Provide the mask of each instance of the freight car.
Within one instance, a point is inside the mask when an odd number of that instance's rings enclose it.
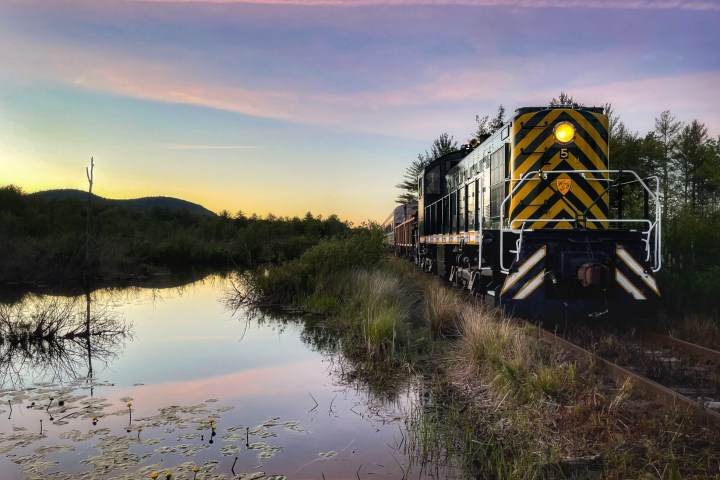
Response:
[[[626,317],[650,313],[661,295],[654,275],[661,269],[661,211],[659,181],[656,177],[642,178],[632,171],[610,169],[608,119],[601,108],[528,107],[517,109],[512,119],[490,136],[437,159],[425,167],[418,179],[419,196],[415,235],[412,255],[418,266],[478,295],[511,313],[531,318]]]
[[[416,241],[417,237],[417,221],[418,203],[410,203],[403,205],[397,206],[385,221],[383,222],[382,227],[386,237],[386,242],[396,256],[406,258],[409,260],[417,261],[416,253],[417,249]]]

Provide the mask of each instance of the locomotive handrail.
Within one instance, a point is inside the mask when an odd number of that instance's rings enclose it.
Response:
[[[647,230],[641,233],[648,236],[644,241],[646,245],[646,261],[650,260],[651,253],[650,238],[654,230],[654,250],[652,272],[660,271],[661,263],[660,253],[661,243],[661,220],[662,206],[659,199],[660,182],[657,176],[648,177],[647,180],[655,179],[655,193],[651,190],[645,182],[633,170],[554,170],[550,171],[534,170],[524,174],[519,178],[507,178],[504,182],[517,182],[501,203],[499,228],[500,238],[500,271],[508,275],[510,269],[504,265],[504,233],[508,231],[514,233],[522,235],[522,231],[533,230],[524,228],[526,222],[541,222],[555,223],[562,222],[577,223],[577,219],[514,219],[510,220],[505,218],[505,209],[507,204],[513,196],[527,181],[540,181],[539,175],[546,179],[548,174],[584,175],[588,173],[609,176],[593,179],[600,181],[610,181],[609,174],[630,175],[635,179],[629,183],[639,183],[653,200],[655,205],[654,220],[646,219],[585,219],[585,222],[628,223],[647,223]],[[514,222],[523,222],[520,229],[512,228]],[[520,257],[520,246],[516,246],[516,259]]]

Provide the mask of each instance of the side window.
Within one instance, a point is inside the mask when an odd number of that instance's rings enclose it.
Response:
[[[477,187],[478,181],[477,180],[468,185],[467,204],[467,228],[469,231],[477,229],[476,220],[477,196]]]
[[[467,192],[467,188],[463,186],[458,191],[458,215],[459,231],[463,232],[466,231],[466,212]]]
[[[440,168],[441,167],[437,166],[425,174],[425,194],[441,194],[440,181]]]
[[[499,183],[490,187],[490,217],[492,218],[499,217],[500,213],[500,209],[501,203],[503,199],[503,190],[504,183]]]
[[[505,167],[504,148],[500,148],[494,152],[491,156],[490,161],[490,167],[491,175],[490,182],[492,186],[499,182],[503,181],[505,176]]]
[[[505,174],[505,148],[502,147],[491,154],[490,163],[490,217],[498,217],[500,214],[500,208],[505,192],[504,184]]]

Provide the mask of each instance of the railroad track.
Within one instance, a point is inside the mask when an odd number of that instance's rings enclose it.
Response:
[[[571,352],[579,358],[594,365],[615,381],[620,384],[629,379],[635,387],[649,396],[670,407],[679,407],[688,409],[706,417],[720,428],[720,402],[717,395],[717,388],[711,389],[680,387],[676,384],[664,385],[641,374],[637,370],[632,364],[622,365],[594,353],[570,341],[542,328],[537,328],[537,334],[541,340]],[[711,362],[714,367],[714,381],[718,383],[720,375],[717,368],[720,364],[720,352],[715,351],[666,336],[647,332],[641,332],[635,337],[644,345],[635,345],[635,348],[647,349],[660,347],[668,348],[670,352],[682,352],[704,362]],[[652,354],[662,362],[681,362],[677,358],[665,356],[656,351]],[[689,395],[696,397],[700,396],[703,400],[699,401]],[[713,378],[713,372],[709,369],[710,377]],[[716,395],[708,399],[707,395]]]
[[[696,357],[703,360],[715,363],[716,365],[720,365],[720,352],[713,350],[694,344],[666,335],[645,331],[639,331],[638,336],[643,340],[661,347],[666,347],[676,351],[685,353]]]

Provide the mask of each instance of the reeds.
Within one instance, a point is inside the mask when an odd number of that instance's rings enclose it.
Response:
[[[464,305],[460,310],[460,335],[455,352],[451,359],[452,369],[457,380],[463,382],[489,381],[503,392],[509,392],[529,398],[537,394],[553,396],[558,394],[565,388],[569,388],[575,380],[575,363],[563,361],[560,355],[554,354],[545,348],[519,324],[512,319],[504,318],[498,310],[482,304],[476,305]]]
[[[461,299],[457,292],[442,285],[436,280],[430,282],[426,282],[424,290],[425,319],[434,336],[439,336],[444,334],[458,331],[458,323],[460,319],[460,311]]]
[[[379,359],[394,356],[396,343],[407,340],[409,323],[416,308],[420,297],[415,293],[397,277],[380,270],[363,270],[353,272],[350,278],[350,297],[343,316],[351,321],[356,317],[360,322],[361,329],[367,355],[371,359]]]

